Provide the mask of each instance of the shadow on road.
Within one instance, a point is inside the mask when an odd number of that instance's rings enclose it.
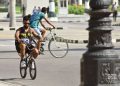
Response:
[[[7,51],[8,50],[4,51],[0,51],[0,53],[17,53],[17,51],[9,51],[11,50]]]
[[[16,59],[21,59],[19,58],[10,58],[12,57],[8,58],[4,57],[6,58],[0,58],[1,59],[13,59],[11,60]]]
[[[0,81],[8,82],[8,83],[15,84],[22,86],[27,86],[20,83],[14,82],[9,82],[10,81],[14,81],[18,80],[16,81],[25,80],[30,80],[32,79],[28,79],[16,78],[9,78],[5,79],[0,79]]]
[[[0,81],[4,81],[15,80],[21,80],[23,78],[8,78],[6,79],[0,79]]]

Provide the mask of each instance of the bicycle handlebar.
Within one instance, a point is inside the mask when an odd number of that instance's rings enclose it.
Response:
[[[53,28],[49,27],[46,27],[46,30],[50,30],[55,29],[62,30],[64,28],[62,27],[57,27]]]

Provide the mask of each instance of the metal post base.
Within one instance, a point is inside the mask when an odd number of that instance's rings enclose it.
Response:
[[[120,86],[120,60],[116,54],[115,55],[113,50],[106,49],[108,50],[95,51],[93,52],[87,52],[84,54],[82,59],[81,60],[81,82],[80,86]]]

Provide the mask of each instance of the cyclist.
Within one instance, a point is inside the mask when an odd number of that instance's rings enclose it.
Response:
[[[26,49],[26,44],[23,42],[26,41],[29,43],[30,43],[30,37],[34,36],[34,37],[38,39],[38,43],[37,48],[32,46],[31,45],[32,53],[33,57],[35,58],[39,55],[39,51],[40,45],[41,45],[39,41],[41,41],[39,36],[34,30],[30,28],[29,24],[30,22],[29,21],[29,17],[27,16],[26,15],[23,19],[23,26],[17,29],[15,35],[15,43],[16,49],[21,58],[21,60],[24,59],[27,48]]]
[[[38,11],[35,13],[31,15],[31,17],[30,17],[30,25],[37,33],[41,37],[42,40],[44,40],[45,37],[45,33],[46,33],[45,25],[43,24],[42,19],[44,19],[49,25],[51,25],[52,27],[55,28],[55,26],[50,23],[47,19],[47,18],[45,18],[45,14],[47,13],[47,8],[46,7],[43,7],[41,10],[41,11]],[[40,25],[41,24],[41,26]],[[43,26],[41,27],[41,26]],[[42,28],[42,27],[44,27]]]

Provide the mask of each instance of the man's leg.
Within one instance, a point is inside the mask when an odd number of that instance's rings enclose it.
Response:
[[[37,48],[33,48],[32,54],[35,59],[36,59],[39,54],[39,52]]]
[[[25,55],[26,47],[26,45],[22,43],[20,45],[20,53],[21,59],[23,59]]]
[[[46,29],[42,28],[41,30],[42,34],[41,32],[43,39],[44,40],[46,32]]]
[[[37,48],[40,54],[41,43],[42,41],[40,38],[37,42]]]
[[[43,38],[41,34],[41,28],[34,28],[34,29],[36,32],[40,37],[40,39],[38,39],[37,44],[37,48],[40,54],[41,43],[43,39]]]
[[[45,36],[46,32],[46,29],[42,28],[40,30],[42,37],[41,47],[45,46],[44,45]],[[44,54],[42,50],[40,53],[43,54]]]

